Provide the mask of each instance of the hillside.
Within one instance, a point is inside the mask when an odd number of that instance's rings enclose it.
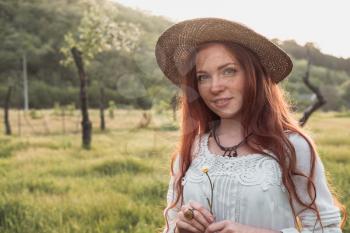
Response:
[[[84,13],[89,7],[89,1],[77,0],[58,0],[53,2],[48,0],[32,0],[24,2],[19,0],[0,0],[0,25],[2,29],[0,33],[1,46],[0,51],[0,95],[3,100],[9,85],[14,86],[11,102],[12,107],[23,107],[22,60],[25,54],[27,61],[29,84],[29,104],[31,108],[51,108],[58,103],[62,105],[74,104],[78,108],[79,81],[75,67],[63,67],[60,62],[64,58],[59,49],[64,45],[64,36],[68,31],[75,32]],[[173,23],[164,17],[154,16],[114,3],[109,10],[113,12],[111,16],[115,22],[131,22],[137,24],[142,32],[136,53],[129,54],[112,51],[100,53],[87,68],[89,80],[88,85],[89,102],[91,107],[99,107],[99,90],[101,83],[106,89],[106,102],[113,101],[120,107],[149,108],[153,105],[161,104],[161,100],[168,102],[177,90],[163,76],[156,64],[154,53],[154,48],[156,40],[162,31]],[[350,108],[350,60],[323,54],[311,44],[308,44],[313,65],[311,73],[311,79],[320,86],[328,100],[328,105],[322,109],[326,110],[339,110],[343,108]],[[299,45],[292,41],[280,41],[274,40],[293,57],[295,66],[288,80],[282,84],[286,89],[297,107],[301,110],[307,106],[312,100],[312,95],[300,81],[305,70],[307,57],[306,46]],[[100,5],[108,1],[99,1]],[[0,106],[4,106],[2,101]]]
[[[311,42],[306,43],[304,46],[299,45],[293,40],[281,41],[277,39],[272,40],[296,59],[305,59],[305,60],[309,59],[314,65],[323,67],[329,69],[333,70],[346,71],[349,76],[350,73],[350,58],[345,59],[322,53],[319,48],[318,48]]]

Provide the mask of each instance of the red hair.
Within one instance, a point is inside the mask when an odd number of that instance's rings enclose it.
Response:
[[[279,163],[282,173],[282,180],[289,193],[289,200],[295,219],[295,224],[297,228],[301,229],[300,219],[297,217],[303,210],[310,209],[316,213],[317,219],[322,225],[319,212],[315,202],[316,198],[315,186],[313,180],[316,157],[316,147],[312,139],[307,136],[300,127],[297,121],[292,118],[290,106],[285,99],[283,91],[268,75],[255,54],[249,50],[235,44],[228,42],[221,42],[234,54],[244,71],[246,76],[243,94],[243,102],[242,106],[247,106],[241,109],[242,119],[241,123],[246,137],[250,131],[253,134],[247,144],[250,148],[259,153],[272,157],[263,151],[265,149],[269,150],[276,156],[275,160]],[[180,200],[183,201],[183,188],[180,181],[184,176],[192,161],[191,152],[191,147],[196,136],[206,133],[210,130],[212,123],[220,120],[220,117],[210,110],[199,95],[196,78],[196,73],[195,64],[181,80],[182,95],[179,101],[182,118],[180,132],[180,140],[177,149],[173,152],[171,162],[171,173],[175,177],[173,190],[176,191],[176,199],[164,211],[164,217],[167,216],[168,209],[174,208]],[[297,170],[296,165],[296,153],[293,145],[288,139],[286,132],[297,133],[303,137],[309,145],[311,153],[310,177]],[[294,175],[306,177],[307,181],[307,188],[311,203],[304,203],[297,194],[295,185],[292,180]],[[336,204],[343,212],[343,217],[340,227],[344,227],[347,216],[345,208],[338,200],[334,192],[333,197]],[[292,197],[305,208],[298,213],[296,213],[292,202]],[[173,168],[176,155],[180,155],[179,162],[179,171],[175,176]],[[204,44],[197,48],[197,51],[208,45]],[[195,53],[190,61],[194,64]],[[165,218],[167,227],[168,229],[168,223]],[[334,188],[330,189],[333,192]]]

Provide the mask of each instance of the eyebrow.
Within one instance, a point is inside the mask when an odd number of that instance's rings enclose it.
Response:
[[[233,62],[228,62],[230,63],[227,63],[218,67],[219,71],[220,70],[227,66],[231,64],[237,65],[237,64]],[[197,73],[201,73],[199,72],[205,73],[205,71],[199,70],[198,69]]]

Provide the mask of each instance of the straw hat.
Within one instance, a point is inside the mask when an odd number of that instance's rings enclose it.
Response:
[[[155,50],[156,59],[159,66],[167,78],[171,80],[174,84],[179,85],[179,79],[185,75],[195,65],[189,63],[189,58],[193,53],[198,45],[205,42],[216,41],[231,41],[251,50],[256,54],[267,72],[276,83],[282,80],[291,72],[293,65],[291,59],[283,50],[263,36],[239,23],[219,18],[198,18],[180,22],[172,26],[162,33],[157,42]]]

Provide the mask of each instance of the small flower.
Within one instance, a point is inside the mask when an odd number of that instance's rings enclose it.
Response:
[[[208,173],[209,168],[207,166],[203,166],[201,169],[202,172],[204,173]]]

